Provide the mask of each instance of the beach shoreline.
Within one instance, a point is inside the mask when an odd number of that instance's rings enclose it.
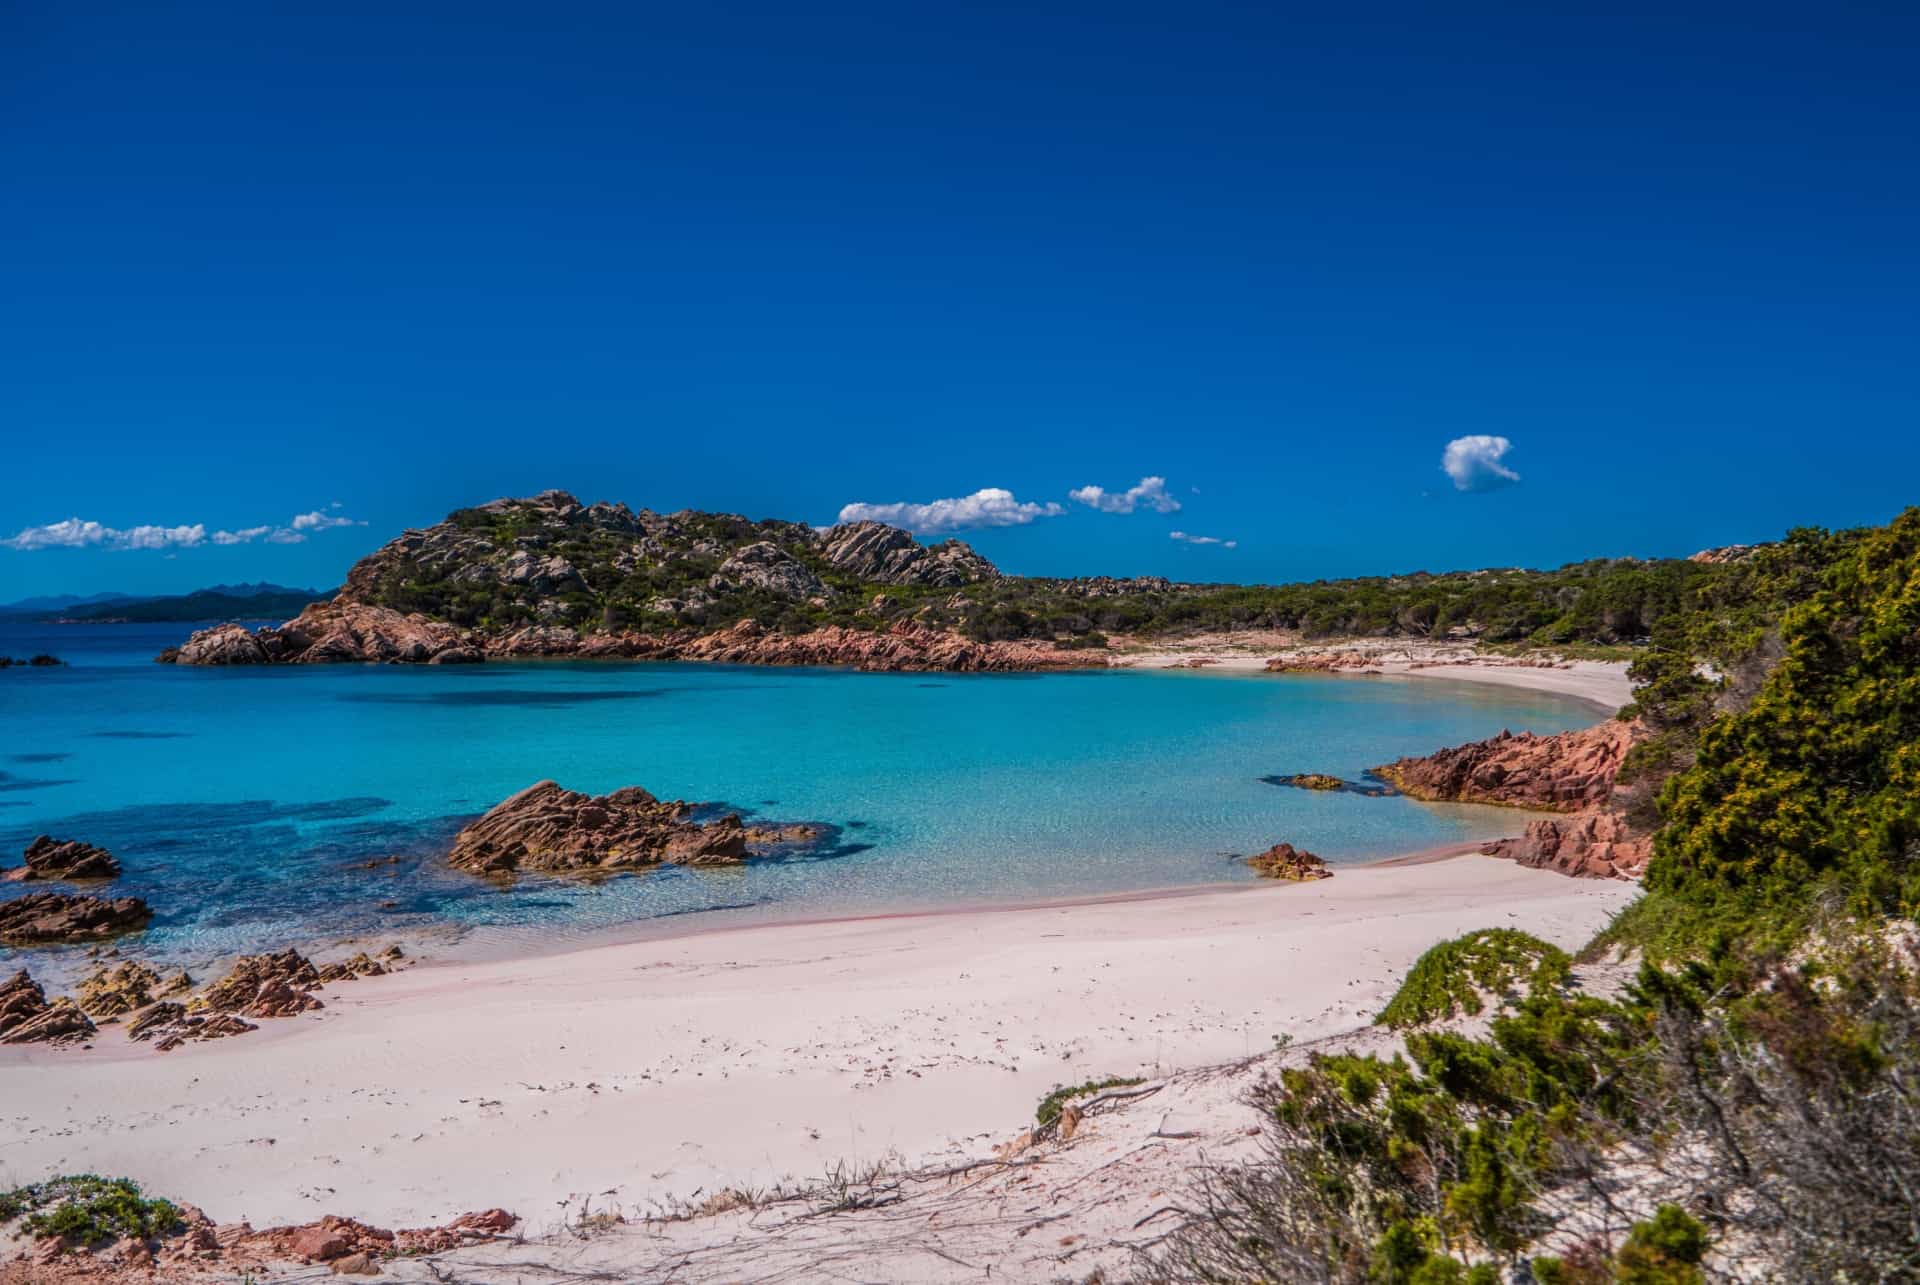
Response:
[[[1439,679],[1520,689],[1574,699],[1609,717],[1632,700],[1632,684],[1627,674],[1628,662],[1562,658],[1549,652],[1535,658],[1489,654],[1469,645],[1404,639],[1349,639],[1310,643],[1290,634],[1264,632],[1201,635],[1176,642],[1120,643],[1108,658],[1109,669],[1186,669],[1237,674],[1267,672],[1269,661],[1340,657],[1348,666],[1308,675],[1315,678]]]
[[[662,1207],[725,1183],[772,1183],[816,1177],[835,1163],[896,1157],[919,1164],[972,1156],[1002,1141],[1053,1084],[1232,1060],[1269,1048],[1278,1035],[1306,1041],[1366,1025],[1422,949],[1476,927],[1518,925],[1565,946],[1580,945],[1637,892],[1625,883],[1573,880],[1491,859],[1469,858],[1347,868],[1316,884],[1196,890],[1056,905],[721,929],[540,956],[434,965],[324,990],[325,1011],[271,1023],[247,1037],[158,1055],[145,1050],[8,1050],[0,1065],[0,1125],[15,1142],[0,1161],[0,1179],[23,1182],[56,1171],[122,1172],[231,1218],[292,1222],[330,1212],[419,1224],[493,1204],[538,1212],[590,1192],[613,1192],[627,1208]]]

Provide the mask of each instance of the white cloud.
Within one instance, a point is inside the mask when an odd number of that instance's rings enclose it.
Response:
[[[22,552],[58,548],[92,548],[112,550],[173,550],[198,547],[208,543],[223,547],[246,544],[262,539],[270,543],[285,544],[305,542],[308,532],[367,524],[320,510],[294,516],[284,526],[260,525],[232,530],[220,529],[209,533],[204,523],[170,526],[145,524],[123,529],[76,517],[41,526],[25,528],[13,537],[0,539],[0,545]]]
[[[1169,532],[1170,539],[1194,545],[1219,546],[1228,549],[1235,549],[1238,545],[1237,540],[1225,539],[1211,536],[1197,535],[1178,530]]]
[[[1456,489],[1463,492],[1484,491],[1519,482],[1521,476],[1501,462],[1513,445],[1507,437],[1493,435],[1470,435],[1451,440],[1443,453],[1442,469],[1451,478]]]
[[[367,525],[364,521],[358,521],[321,510],[316,510],[294,516],[288,525],[294,531],[323,530],[343,527]],[[337,501],[328,507],[335,509],[341,507]]]
[[[1068,496],[1074,501],[1106,513],[1131,514],[1142,505],[1162,514],[1175,512],[1181,509],[1181,503],[1168,493],[1164,476],[1143,477],[1139,483],[1123,492],[1109,492],[1097,485],[1090,485],[1071,490]]]
[[[218,530],[213,533],[211,538],[215,544],[224,546],[247,543],[266,535],[273,529],[268,526],[258,526],[235,531]]]
[[[204,542],[208,536],[203,524],[169,527],[142,525],[126,529],[110,528],[98,522],[74,517],[59,522],[24,529],[14,536],[0,541],[0,545],[18,550],[29,551],[53,548],[96,548],[153,550],[195,546]]]
[[[967,496],[935,500],[927,503],[849,503],[840,510],[837,520],[842,523],[872,520],[896,526],[921,534],[933,534],[973,528],[1026,525],[1041,517],[1059,516],[1064,511],[1058,503],[1021,503],[1010,491],[1000,488],[984,488]]]

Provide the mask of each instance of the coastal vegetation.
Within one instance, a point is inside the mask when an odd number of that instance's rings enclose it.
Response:
[[[138,1240],[171,1234],[183,1224],[177,1207],[167,1200],[144,1196],[140,1185],[127,1178],[108,1179],[89,1174],[61,1176],[47,1181],[0,1192],[0,1227],[24,1216],[24,1228],[37,1237],[53,1237],[68,1245],[92,1249],[124,1238]]]
[[[1920,1274],[1920,1197],[1906,1180],[1920,1160],[1920,963],[1912,947],[1920,852],[1920,509],[1880,529],[1836,535],[1804,530],[1696,582],[1685,608],[1658,621],[1632,716],[1654,727],[1653,747],[1631,756],[1629,784],[1658,827],[1644,895],[1601,935],[1581,966],[1525,935],[1496,929],[1441,944],[1421,959],[1379,1019],[1406,1032],[1401,1055],[1317,1055],[1262,1088],[1265,1158],[1208,1175],[1203,1212],[1166,1251],[1160,1273],[1175,1280],[1284,1279],[1405,1283],[1504,1279],[1512,1271],[1546,1282],[1697,1282],[1731,1270],[1783,1279],[1905,1280]],[[1501,998],[1484,1038],[1446,1028],[1445,1019],[1476,1011],[1490,991]],[[1588,992],[1587,979],[1626,968],[1631,978],[1613,999]]]
[[[1644,643],[1672,621],[1692,615],[1703,594],[1734,602],[1751,589],[1752,576],[1738,560],[1606,558],[1545,570],[1521,568],[1405,574],[1274,585],[1180,583],[1156,577],[1064,579],[1006,576],[959,540],[921,547],[907,533],[870,522],[819,530],[797,523],[691,511],[663,515],[551,493],[458,510],[434,527],[406,533],[353,568],[342,597],[496,635],[533,624],[582,631],[723,630],[743,620],[790,635],[829,626],[882,630],[905,620],[987,642],[1038,640],[1075,648],[1101,648],[1113,635],[1154,636],[1241,630],[1286,631],[1309,637],[1465,638],[1485,645],[1611,649]]]
[[[1057,1086],[1041,1099],[1036,1109],[1035,1118],[1038,1125],[1047,1128],[1057,1124],[1066,1105],[1073,1101],[1108,1089],[1133,1087],[1145,1083],[1140,1077],[1106,1077],[1071,1086]]]
[[[1565,952],[1529,934],[1513,929],[1484,929],[1439,944],[1423,953],[1376,1022],[1395,1029],[1415,1027],[1483,1011],[1485,995],[1505,995],[1524,979],[1531,989],[1563,983],[1572,964]]]

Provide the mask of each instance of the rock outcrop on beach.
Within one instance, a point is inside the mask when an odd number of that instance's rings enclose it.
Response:
[[[324,983],[319,971],[309,959],[290,948],[274,954],[244,956],[236,960],[231,970],[192,1002],[192,1009],[235,1014],[245,1018],[266,1019],[291,1016],[325,1006],[313,993]]]
[[[45,945],[104,939],[143,929],[153,916],[145,901],[132,897],[112,899],[40,891],[0,903],[0,944],[15,946]]]
[[[1630,878],[1639,876],[1651,854],[1652,834],[1634,825],[1617,796],[1617,778],[1626,755],[1645,732],[1640,723],[1611,720],[1591,728],[1549,736],[1504,732],[1494,738],[1399,761],[1376,770],[1408,795],[1425,800],[1491,803],[1571,814],[1530,821],[1521,837],[1493,841],[1481,851],[1526,865],[1581,877]]]
[[[1263,852],[1247,858],[1247,865],[1262,877],[1290,881],[1311,881],[1333,877],[1333,873],[1317,855],[1297,848],[1283,841]]]
[[[1543,818],[1530,822],[1520,837],[1494,841],[1481,849],[1484,854],[1513,860],[1521,864],[1578,877],[1607,878],[1638,878],[1652,854],[1653,834],[1635,828],[1620,810],[1596,807],[1567,817]]]
[[[737,815],[705,823],[690,820],[694,807],[681,801],[662,801],[641,787],[626,787],[598,797],[566,789],[548,779],[515,794],[460,831],[448,859],[453,867],[478,874],[509,875],[518,872],[574,874],[611,874],[667,865],[739,865],[749,854],[747,829]]]
[[[75,840],[56,840],[44,834],[35,838],[24,851],[24,865],[0,873],[0,877],[12,881],[51,880],[57,881],[110,880],[121,875],[121,866],[115,857],[105,849]]]
[[[67,998],[49,1000],[40,984],[34,982],[26,971],[22,970],[0,986],[0,1044],[46,1043],[60,1045],[80,1042],[95,1034],[97,1029],[82,1010]]]
[[[1268,659],[1264,666],[1264,671],[1278,673],[1329,673],[1375,675],[1380,673],[1371,657],[1358,652],[1348,651],[1327,651],[1314,653],[1289,654]]]
[[[1591,728],[1548,736],[1504,731],[1494,738],[1438,751],[1430,755],[1404,758],[1373,770],[1408,796],[1427,801],[1489,803],[1544,810],[1573,811],[1602,804],[1610,796],[1623,759],[1640,731],[1634,724],[1610,720]]]
[[[128,960],[110,967],[101,967],[80,982],[78,1000],[80,1008],[94,1018],[112,1019],[141,1010],[161,999],[184,993],[192,988],[192,979],[183,971],[166,978],[150,966],[137,960]]]

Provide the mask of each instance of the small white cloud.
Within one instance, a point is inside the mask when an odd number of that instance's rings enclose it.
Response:
[[[1169,537],[1174,540],[1194,545],[1217,546],[1228,549],[1235,549],[1238,545],[1237,540],[1226,539],[1210,536],[1192,534],[1184,531],[1175,530],[1168,533]]]
[[[1167,492],[1165,477],[1150,476],[1144,478],[1136,485],[1122,492],[1109,492],[1097,485],[1090,485],[1071,490],[1068,496],[1074,501],[1105,513],[1130,514],[1142,505],[1162,514],[1180,511],[1181,503]]]
[[[235,531],[219,530],[212,534],[211,539],[217,545],[227,546],[248,543],[268,534],[273,528],[266,526],[256,526]]]
[[[1451,478],[1456,489],[1464,492],[1485,491],[1519,482],[1521,476],[1501,462],[1513,445],[1507,437],[1492,435],[1470,435],[1451,440],[1444,449],[1442,469]]]
[[[305,533],[285,528],[277,528],[270,531],[265,538],[268,543],[279,544],[295,544],[305,542],[308,538]]]
[[[984,488],[967,496],[935,500],[927,503],[849,503],[839,511],[838,522],[878,521],[920,534],[932,534],[975,528],[1026,525],[1039,518],[1057,516],[1064,511],[1058,503],[1020,503],[1010,491],[1000,488]]]
[[[291,519],[289,525],[293,531],[315,531],[354,526],[365,526],[366,522],[353,520],[323,511],[317,510],[297,515]],[[339,507],[337,503],[331,507]]]

